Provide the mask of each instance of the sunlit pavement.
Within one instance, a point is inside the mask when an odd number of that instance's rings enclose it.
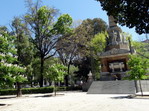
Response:
[[[148,111],[149,109],[149,99],[147,98],[130,98],[130,96],[126,95],[127,94],[123,95],[112,94],[114,95],[108,94],[87,94],[84,92],[59,92],[56,97],[51,94],[52,93],[43,94],[39,94],[23,95],[23,97],[19,98],[14,97],[16,96],[0,96],[0,111]]]

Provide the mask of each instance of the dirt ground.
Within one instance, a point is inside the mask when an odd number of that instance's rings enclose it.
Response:
[[[98,94],[87,94],[84,92],[59,92],[57,96],[55,97],[51,94],[37,94],[27,95],[23,95],[23,97],[17,98],[15,97],[17,96],[0,96],[0,111],[149,111],[149,98],[143,97],[144,98],[140,97],[132,98],[128,97],[128,95],[116,95],[104,94],[106,95]]]

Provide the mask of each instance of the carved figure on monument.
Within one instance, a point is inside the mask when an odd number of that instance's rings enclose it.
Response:
[[[113,31],[112,36],[112,43],[113,45],[117,44],[117,39],[118,35],[117,37],[117,32]]]
[[[119,43],[123,42],[123,37],[121,33],[119,31],[118,33],[119,36],[118,39],[119,37],[118,42],[121,42]]]
[[[108,41],[112,42],[108,44],[111,45],[109,44],[116,45],[119,43],[122,43],[122,36],[121,32],[123,32],[121,30],[117,25],[114,18],[112,17],[114,16],[110,16],[108,17],[109,19],[109,30],[108,28],[109,38],[110,40]]]
[[[128,41],[127,41],[125,36],[123,35],[122,34],[123,38],[123,43],[128,43]]]

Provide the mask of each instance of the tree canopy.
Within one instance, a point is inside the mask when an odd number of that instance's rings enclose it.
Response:
[[[18,58],[16,54],[17,54],[16,51],[17,51],[14,43],[15,39],[15,36],[12,36],[8,31],[6,27],[0,27],[0,87],[6,88],[7,87],[12,87],[13,85],[13,83],[18,83],[18,82],[20,83],[26,80],[24,77],[23,72],[25,72],[25,70],[22,66],[21,68],[21,64],[18,63],[17,58]]]
[[[63,34],[68,33],[71,31],[70,26],[72,22],[72,18],[67,14],[64,14],[62,15],[55,21],[58,14],[58,10],[53,8],[49,8],[48,6],[40,6],[39,0],[38,2],[32,3],[32,1],[28,1],[28,5],[29,11],[25,16],[25,21],[29,26],[34,43],[38,52],[38,53],[40,60],[40,86],[43,87],[43,78],[44,64],[45,60],[55,55],[57,51],[56,46],[56,44],[62,36]]]
[[[133,41],[132,43],[133,47],[136,51],[136,53],[139,55],[137,56],[141,56],[143,58],[149,59],[149,44],[144,42]]]
[[[103,10],[106,10],[108,15],[112,15],[120,25],[124,26],[125,25],[130,28],[136,27],[135,28],[135,29],[138,34],[142,34],[149,33],[149,23],[148,25],[149,19],[149,1],[147,0],[95,0],[100,2],[102,7],[103,7]]]

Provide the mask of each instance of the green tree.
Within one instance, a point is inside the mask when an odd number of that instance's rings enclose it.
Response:
[[[95,35],[100,32],[105,31],[107,29],[107,25],[106,24],[102,19],[98,18],[93,18],[95,19],[89,19],[83,20],[81,24],[80,23],[80,22],[76,24],[73,24],[74,29],[72,33],[70,34],[64,35],[64,38],[60,40],[57,44],[57,48],[62,47],[59,51],[58,49],[58,54],[62,62],[66,67],[67,65],[68,71],[67,69],[68,75],[66,75],[65,79],[66,87],[68,84],[68,77],[70,73],[70,67],[73,63],[74,59],[75,61],[84,58],[82,57],[90,56],[90,44],[91,40],[94,36]]]
[[[95,19],[87,19],[82,22],[82,24],[75,29],[75,34],[76,38],[79,42],[78,41],[78,46],[80,54],[80,55],[84,56],[82,55],[86,56],[90,56],[91,46],[91,42],[93,38],[94,38],[96,34],[104,32],[107,30],[107,25],[102,19],[98,18],[93,18]]]
[[[75,73],[76,72],[78,71],[78,67],[73,65],[70,65],[69,77],[70,81],[70,85],[73,86],[75,85],[75,81],[77,80],[75,76],[76,76]]]
[[[132,41],[133,48],[135,49],[137,54],[139,55],[137,56],[141,56],[143,58],[149,59],[149,44],[144,42],[138,41]]]
[[[34,53],[33,50],[34,46],[33,48],[33,43],[31,42],[32,38],[30,38],[30,33],[26,23],[20,18],[17,17],[16,16],[12,22],[12,30],[14,31],[12,31],[16,38],[15,42],[17,50],[18,60],[20,63],[26,66],[30,64],[33,58]]]
[[[97,75],[95,74],[96,71],[94,70],[98,68],[95,68],[97,64],[98,67],[99,63],[96,61],[96,59],[94,55],[95,55],[96,52],[96,55],[97,55],[97,52],[100,53],[100,52],[97,51],[97,49],[95,48],[95,46],[98,46],[94,44],[94,47],[91,46],[91,43],[93,45],[93,43],[95,43],[96,40],[95,40],[97,37],[95,38],[95,36],[97,36],[98,35],[98,33],[102,33],[102,32],[105,32],[107,28],[107,26],[106,23],[102,19],[99,18],[95,18],[95,19],[87,19],[87,20],[85,20],[82,22],[82,24],[75,29],[76,30],[75,36],[79,38],[78,48],[79,49],[78,52],[79,54],[78,55],[80,56],[76,58],[80,58],[78,59],[79,60],[78,63],[77,63],[77,60],[75,60],[75,63],[78,64],[79,66],[78,66],[79,70],[78,73],[82,73],[83,77],[85,77],[87,79],[87,75],[89,72],[91,70],[93,74],[93,75]],[[100,40],[98,40],[99,43],[99,45],[101,45],[105,43],[103,41],[99,41],[102,40],[102,36],[99,36]],[[98,48],[99,51],[100,49],[103,50],[101,47],[100,48]],[[88,64],[88,66],[86,66],[86,64],[85,63],[87,63]],[[82,76],[78,74],[78,76]],[[100,43],[103,42],[102,44]],[[83,64],[81,65],[81,64]],[[85,68],[85,67],[87,67]],[[81,69],[81,68],[83,68]],[[85,70],[85,69],[87,69]],[[101,38],[100,37],[101,37]],[[76,38],[77,39],[77,38]],[[93,42],[94,41],[94,42]],[[97,43],[97,42],[96,42]],[[96,51],[95,51],[96,50]]]
[[[49,72],[46,73],[46,76],[50,78],[52,81],[53,79],[54,85],[54,89],[55,95],[56,97],[56,82],[63,82],[64,81],[64,77],[67,73],[66,72],[66,67],[64,65],[57,63],[58,64],[54,64],[50,66],[49,67]]]
[[[32,73],[33,69],[32,67],[32,63],[34,58],[33,58],[35,51],[33,51],[34,47],[32,41],[31,43],[30,33],[26,23],[20,18],[17,17],[16,16],[12,22],[12,30],[14,31],[12,31],[16,38],[15,43],[17,51],[18,59],[17,57],[19,64],[20,64],[24,65],[26,68],[26,72],[24,73],[28,73],[26,75],[29,81],[31,81],[32,81],[33,76]],[[32,86],[32,82],[31,82],[31,86]]]
[[[32,65],[33,71],[32,76],[33,74],[33,81],[32,79],[34,86],[38,85],[38,84],[40,80],[40,59],[41,58],[37,57],[35,58],[34,59]]]
[[[90,56],[86,56],[86,57],[81,58],[83,59],[78,59],[74,60],[74,65],[78,67],[78,71],[75,72],[76,76],[75,74],[76,77],[76,79],[77,77],[79,81],[80,80],[84,82],[86,82],[88,78],[88,74],[90,70],[91,72],[91,57]]]
[[[132,55],[129,60],[128,63],[128,67],[129,65],[130,71],[128,73],[128,77],[126,77],[127,79],[132,80],[139,80],[140,90],[143,97],[143,92],[141,84],[141,80],[145,79],[149,78],[148,77],[147,73],[149,72],[149,60],[147,59],[141,59],[143,58],[136,56],[138,55]]]
[[[17,55],[16,51],[17,51],[15,47],[14,40],[15,42],[15,37],[10,35],[10,33],[8,32],[6,27],[0,27],[0,87],[4,87],[4,88],[8,87],[12,87],[14,83],[16,83],[17,89],[17,95],[18,97],[22,95],[21,90],[20,84],[17,83],[21,83],[25,81],[26,80],[22,74],[25,70],[19,63],[18,65],[17,59]]]
[[[49,67],[56,63],[61,64],[61,62],[59,58],[60,57],[54,57],[54,56],[50,58],[45,60],[44,69],[44,85],[47,85],[45,86],[52,84],[52,79],[51,79],[45,75],[47,74],[45,73],[49,72]]]
[[[142,41],[136,41],[132,40],[132,35],[128,34],[130,33],[125,33],[124,31],[123,35],[124,34],[125,37],[126,35],[126,40],[128,40],[130,49],[131,54],[132,53],[136,52],[137,55],[145,59],[149,59],[149,46],[148,42]]]
[[[100,70],[100,66],[99,68],[100,64],[99,60],[100,62],[99,57],[100,53],[102,53],[105,49],[106,45],[106,41],[108,34],[107,36],[107,32],[103,32],[96,34],[94,38],[93,37],[90,44],[91,50],[91,55],[92,59],[91,62],[92,68],[91,66],[92,72],[93,73],[95,77],[93,78],[98,79],[99,79]]]
[[[135,28],[135,29],[138,34],[142,34],[145,33],[143,34],[149,33],[149,27],[148,23],[149,19],[149,12],[148,14],[149,6],[149,1],[147,0],[95,0],[100,2],[102,7],[103,7],[103,10],[106,10],[108,14],[108,15],[112,15],[120,25],[124,26],[125,25],[130,28],[136,27]]]
[[[58,53],[58,55],[60,59],[63,64],[63,65],[67,66],[67,74],[65,78],[65,85],[68,86],[68,77],[70,73],[70,67],[74,59],[77,55],[78,54],[77,50],[78,52],[77,43],[78,45],[77,41],[79,41],[74,39],[74,35],[72,34],[67,34],[69,35],[65,35],[64,38],[59,41],[56,46],[58,50],[59,49],[61,49],[57,51]]]
[[[40,87],[44,86],[43,85],[43,80],[44,62],[45,60],[55,55],[58,49],[55,48],[56,44],[61,37],[63,36],[60,36],[71,31],[69,27],[70,26],[72,22],[72,18],[67,14],[61,15],[55,23],[54,21],[56,16],[58,12],[56,9],[47,7],[45,6],[40,7],[39,2],[38,4],[38,0],[36,4],[28,3],[29,5],[29,12],[26,14],[25,19],[28,24],[29,24],[31,29],[30,29],[34,36],[34,42],[38,51],[38,52],[40,59]]]
[[[107,33],[106,32],[103,32],[96,34],[94,38],[92,38],[90,46],[91,46],[93,51],[94,51],[95,55],[97,55],[98,57],[99,53],[100,53],[104,51],[105,49],[106,43]]]

